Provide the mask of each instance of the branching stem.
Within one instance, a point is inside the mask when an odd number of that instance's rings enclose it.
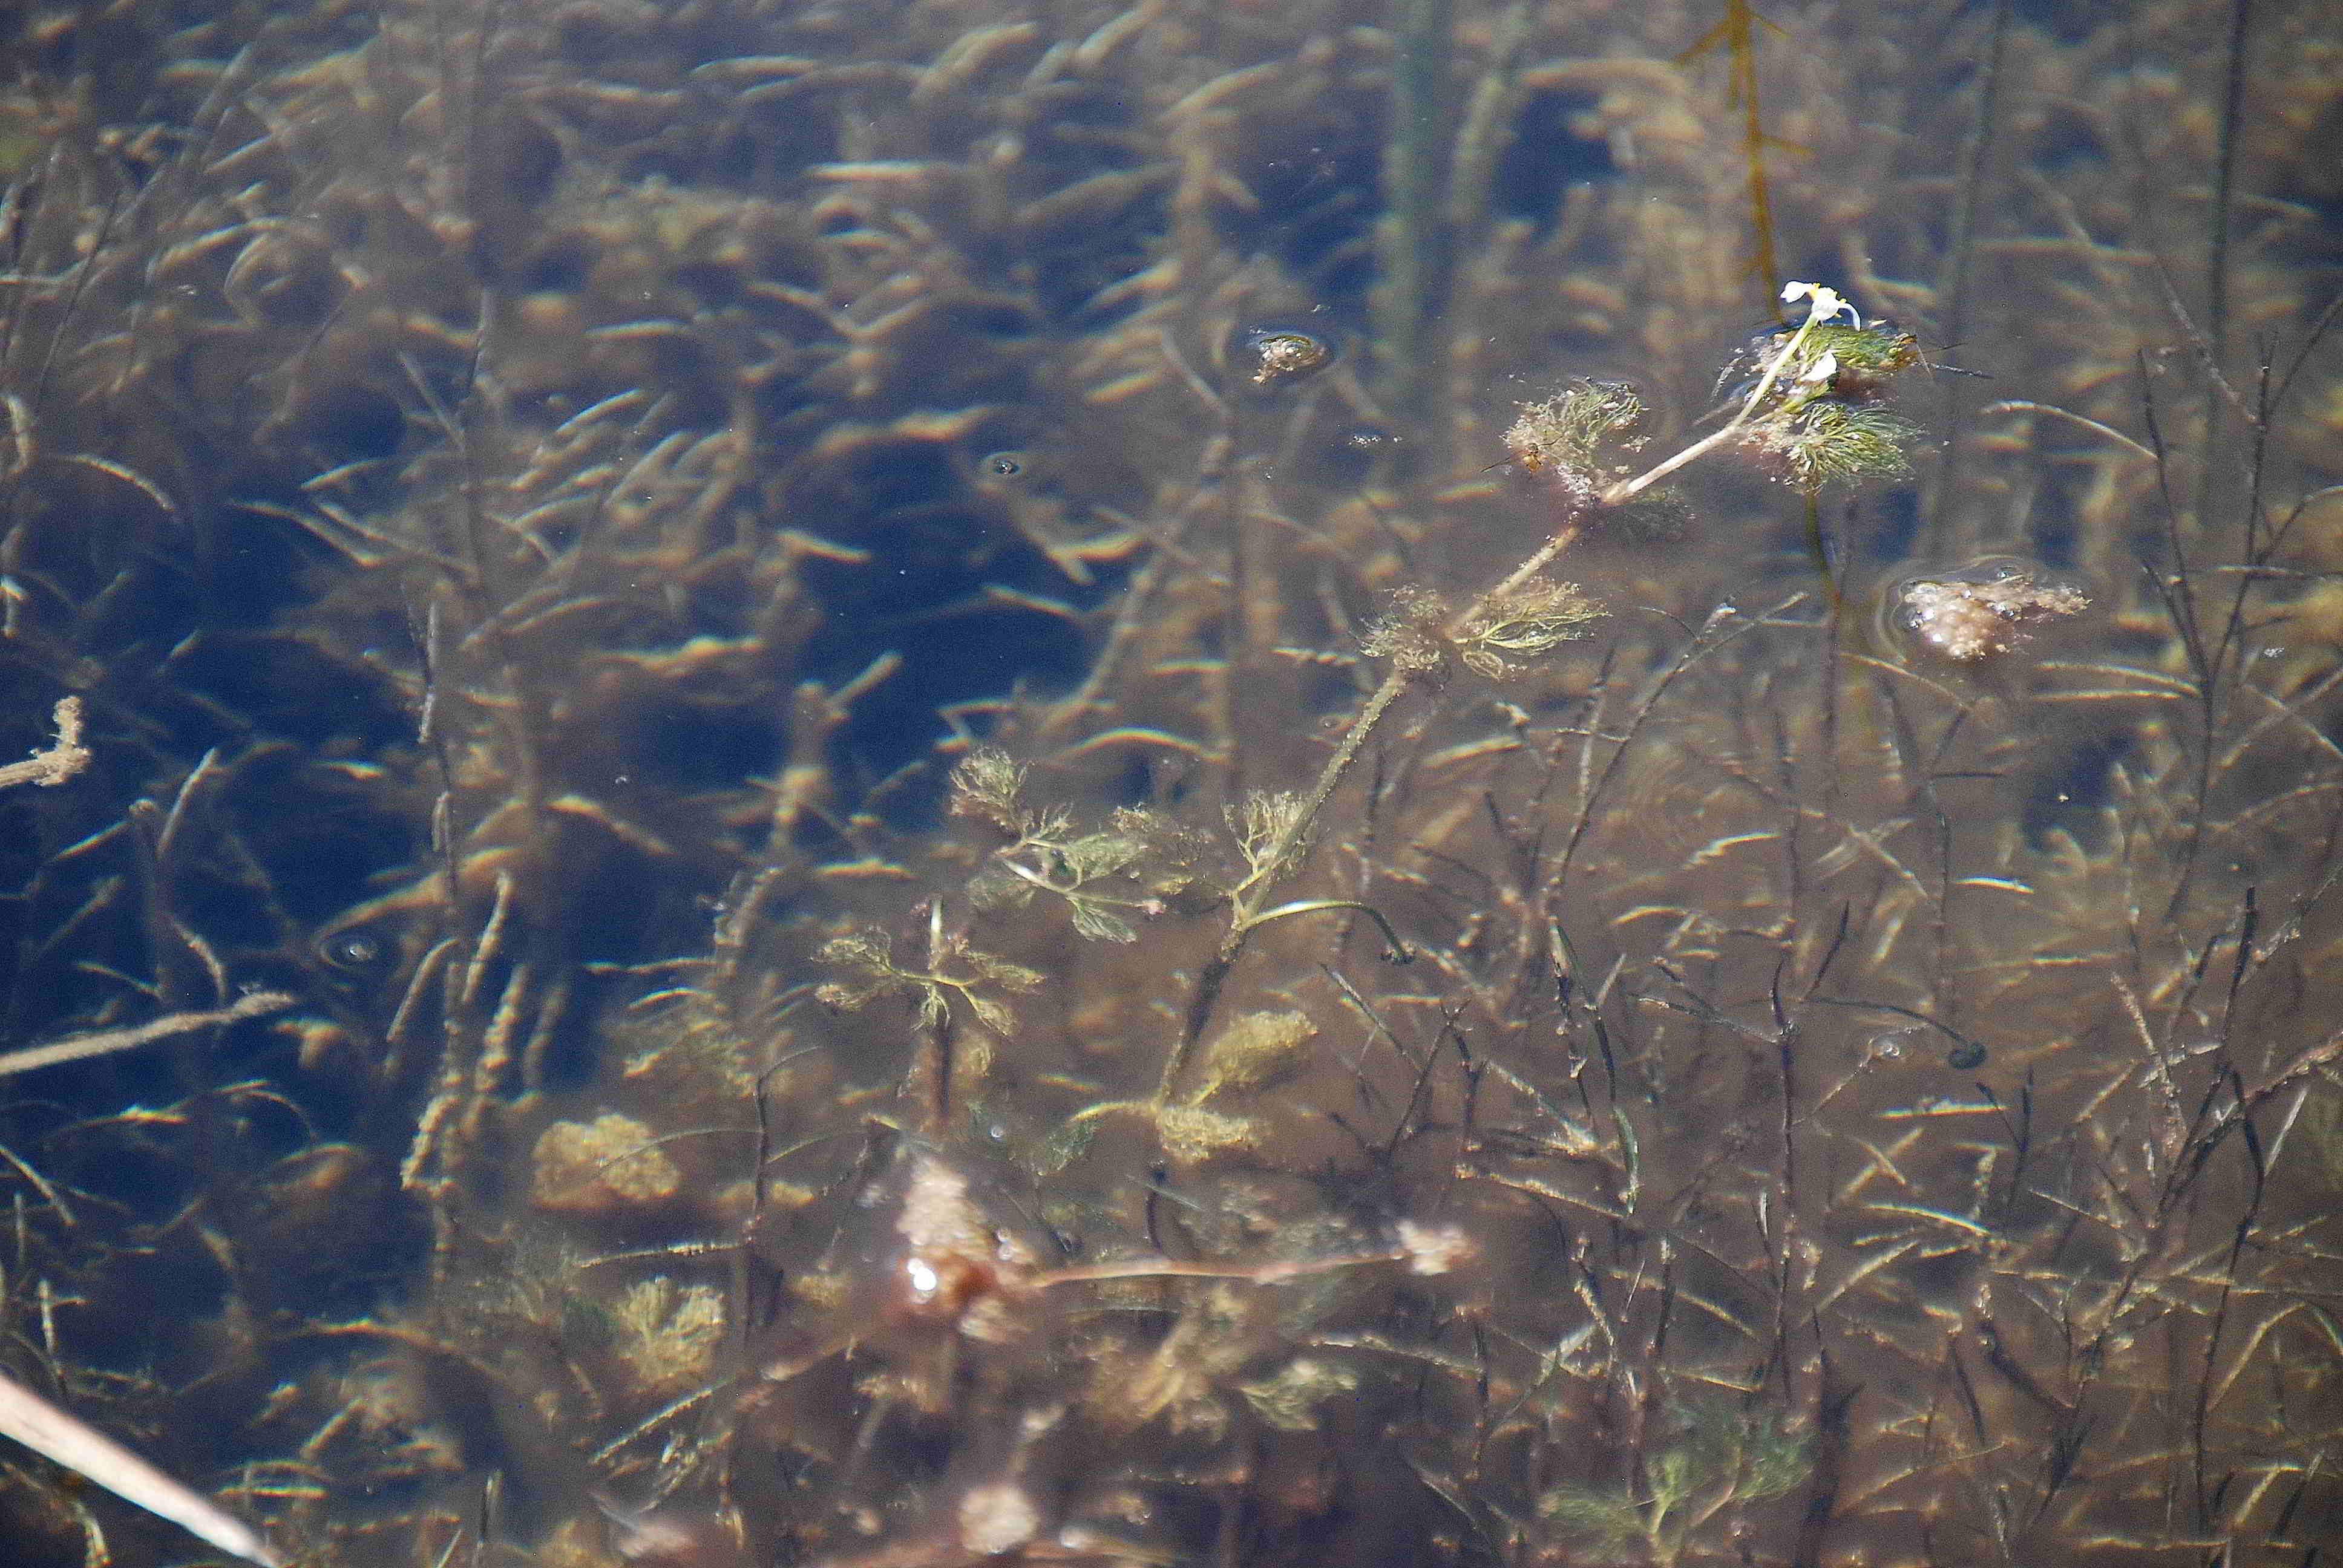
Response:
[[[1208,1027],[1222,987],[1252,933],[1270,920],[1318,909],[1354,907],[1373,918],[1395,953],[1407,951],[1378,911],[1352,900],[1311,900],[1264,911],[1262,906],[1277,885],[1301,868],[1313,826],[1398,697],[1435,666],[1398,658],[1360,709],[1297,810],[1290,814],[1254,859],[1253,870],[1229,896],[1230,925],[1213,956],[1200,972],[1182,1030],[1160,1078],[1159,1095],[1169,1094]],[[1726,425],[1654,466],[1601,492],[1590,504],[1574,507],[1534,551],[1442,625],[1444,637],[1455,641],[1570,548],[1593,513],[1626,502],[1681,468],[1745,433],[1819,323],[1839,309],[1852,310],[1830,289],[1795,285],[1813,297],[1813,309],[1768,361],[1755,388]]]

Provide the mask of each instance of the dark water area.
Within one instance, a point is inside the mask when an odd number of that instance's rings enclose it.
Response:
[[[980,1561],[1117,1564],[2317,1564],[2343,1551],[2343,1042],[2329,1003],[2343,979],[2343,28],[2324,5],[1236,3],[331,0],[18,9],[0,36],[0,1372],[257,1525],[284,1562],[357,1568],[968,1568]],[[230,1561],[51,1460],[0,1442],[0,1561],[37,1568]]]

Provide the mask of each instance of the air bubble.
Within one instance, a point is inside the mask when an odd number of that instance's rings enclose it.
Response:
[[[1868,1059],[1891,1060],[1900,1058],[1916,1043],[1916,1038],[1924,1032],[1915,1026],[1884,1031],[1872,1037],[1867,1043],[1866,1055]]]
[[[347,968],[369,968],[379,960],[382,950],[378,940],[364,933],[350,933],[337,937],[329,943],[327,950],[329,960]]]
[[[397,957],[397,944],[384,933],[371,927],[357,926],[327,933],[317,940],[316,950],[322,962],[343,973],[366,978],[379,977],[390,969]]]

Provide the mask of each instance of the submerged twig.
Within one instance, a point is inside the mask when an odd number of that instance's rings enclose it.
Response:
[[[208,1027],[222,1026],[290,1007],[296,999],[287,992],[254,990],[225,1007],[170,1014],[139,1025],[120,1029],[90,1031],[0,1055],[0,1079],[55,1064],[127,1050],[160,1039]]]
[[[277,1568],[282,1561],[250,1526],[91,1426],[5,1375],[0,1373],[0,1432],[156,1515],[178,1524],[210,1545],[267,1568]]]
[[[22,760],[0,765],[0,789],[28,782],[45,787],[59,785],[79,773],[88,763],[90,754],[82,742],[82,703],[78,696],[67,696],[57,702],[52,713],[57,734],[55,743]]]

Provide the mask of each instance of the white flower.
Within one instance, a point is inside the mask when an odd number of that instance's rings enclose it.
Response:
[[[1843,296],[1826,285],[1798,281],[1794,281],[1785,286],[1780,298],[1785,303],[1803,297],[1811,300],[1807,326],[1825,322],[1844,311],[1852,326],[1859,330],[1863,325],[1858,312]]]

